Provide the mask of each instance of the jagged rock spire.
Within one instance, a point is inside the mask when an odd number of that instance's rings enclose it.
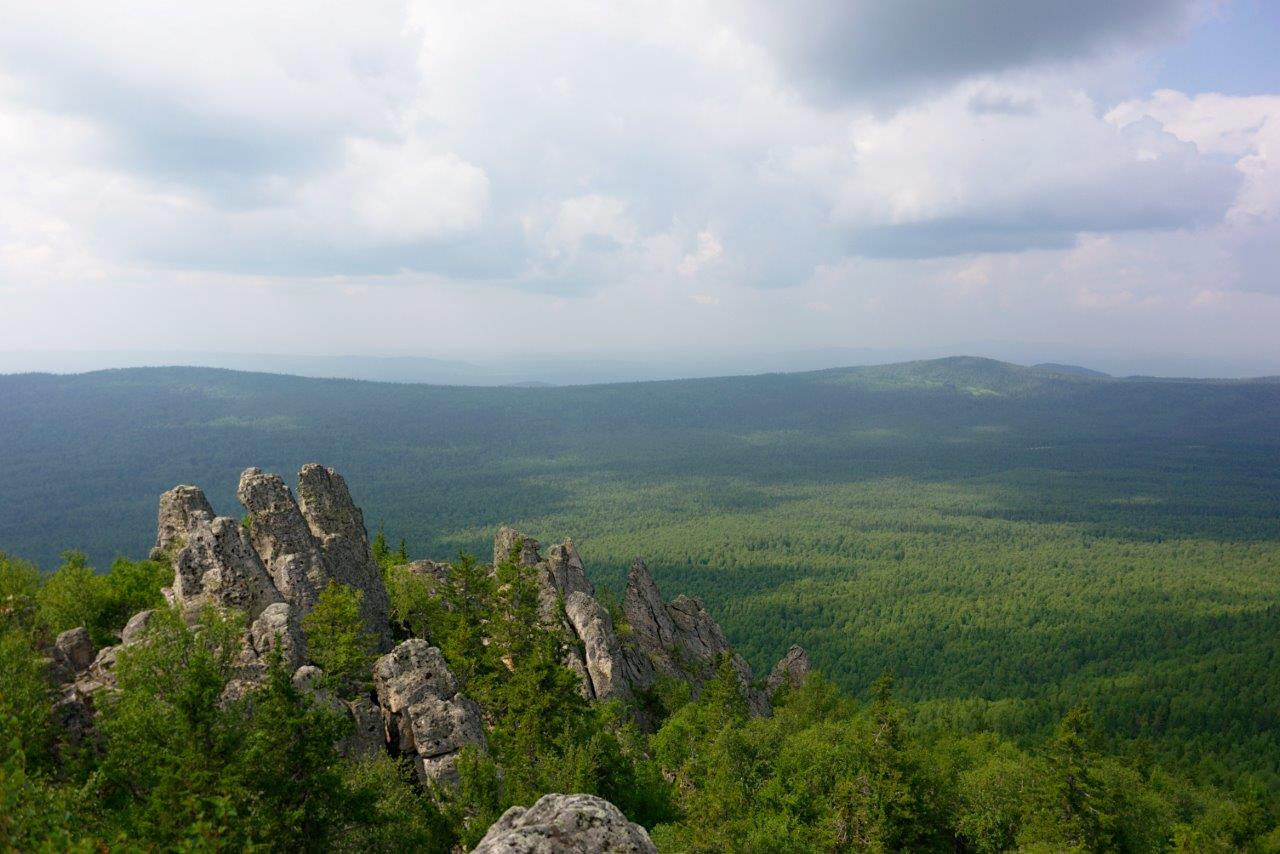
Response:
[[[539,551],[540,543],[535,539],[519,532],[512,528],[503,526],[497,533],[494,540],[493,567],[508,559],[517,541],[520,541],[521,549],[517,559],[521,565],[530,566],[537,565],[542,559]]]
[[[322,552],[311,532],[290,490],[279,475],[263,473],[259,468],[249,468],[242,473],[237,492],[238,498],[249,514],[250,536],[254,547],[282,596],[304,614],[312,609],[331,577]]]
[[[390,603],[380,568],[372,555],[362,512],[354,503],[344,478],[332,469],[309,463],[299,473],[299,503],[301,512],[324,554],[332,577],[337,581],[362,592],[361,609],[366,625],[375,628],[384,645],[390,641],[388,626]]]
[[[162,494],[159,503],[156,542],[151,552],[151,558],[156,561],[168,555],[185,544],[188,532],[194,523],[200,520],[208,522],[214,518],[214,512],[202,490],[195,486],[180,485]]]
[[[756,715],[767,715],[769,711],[768,697],[753,684],[754,679],[749,663],[733,651],[720,626],[709,613],[701,600],[681,595],[666,604],[644,561],[637,557],[630,570],[623,606],[631,630],[630,645],[624,648],[625,670],[633,690],[644,690],[652,686],[660,676],[690,681],[696,694],[705,681],[715,675],[718,664],[725,655],[729,656],[750,712]]]
[[[152,559],[169,559],[176,573],[170,593],[175,603],[188,610],[206,604],[244,609],[252,620],[268,606],[282,599],[239,523],[231,518],[217,517],[202,491],[195,486],[179,485],[160,496],[156,544],[152,551]]]
[[[810,662],[806,651],[800,645],[792,645],[777,663],[771,672],[766,682],[766,690],[771,699],[782,687],[793,688],[799,687],[811,670]]]
[[[241,476],[237,494],[250,516],[250,539],[279,592],[303,616],[313,608],[331,579],[362,592],[361,610],[367,627],[378,638],[381,649],[388,648],[391,638],[387,619],[389,602],[380,571],[371,554],[361,512],[354,505],[344,480],[335,471],[312,464],[303,467],[299,475],[300,504],[277,474],[265,474],[256,468],[247,469]]]
[[[571,629],[581,642],[585,668],[592,698],[630,700],[632,692],[620,642],[608,611],[592,596],[580,591],[572,591],[564,602],[565,613]]]

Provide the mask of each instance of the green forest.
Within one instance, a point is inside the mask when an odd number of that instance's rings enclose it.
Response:
[[[539,623],[537,590],[515,550],[492,574],[471,557],[459,557],[443,583],[415,575],[381,537],[374,545],[390,595],[396,634],[428,638],[442,649],[464,688],[492,717],[487,751],[464,750],[456,786],[419,785],[405,756],[344,757],[338,749],[352,723],[293,681],[277,653],[262,686],[240,699],[225,699],[243,629],[235,614],[206,607],[193,625],[163,606],[159,590],[169,568],[164,561],[117,561],[109,574],[91,575],[78,553],[44,578],[33,565],[0,555],[0,846],[13,851],[249,850],[468,851],[509,805],[530,804],[547,791],[603,795],[648,830],[660,851],[716,852],[931,851],[1280,851],[1280,803],[1258,778],[1244,774],[1230,787],[1208,785],[1171,771],[1142,750],[1108,753],[1090,703],[1078,702],[1044,736],[1021,744],[1008,738],[912,721],[888,673],[876,678],[860,703],[816,672],[775,694],[772,715],[751,718],[728,658],[695,700],[685,683],[661,683],[644,703],[655,717],[652,733],[641,731],[620,702],[587,703],[559,658],[559,636]],[[123,648],[115,665],[119,689],[104,697],[96,738],[72,743],[50,720],[42,649],[51,633],[83,625],[99,638],[121,630],[119,615],[139,606],[158,608],[140,642]],[[361,623],[358,592],[332,583],[303,623],[311,659],[323,667],[323,690],[338,698],[365,694],[376,640]]]
[[[971,358],[800,374],[557,388],[457,388],[309,379],[192,368],[135,369],[69,376],[0,376],[0,550],[40,566],[48,590],[59,566],[130,567],[151,545],[157,495],[179,482],[205,485],[218,513],[237,514],[232,487],[245,466],[288,472],[314,460],[344,472],[369,523],[416,558],[482,554],[498,525],[511,524],[545,541],[573,536],[597,585],[618,591],[633,556],[645,556],[662,588],[702,597],[737,649],[762,673],[792,642],[804,645],[821,675],[768,720],[741,721],[706,698],[675,710],[651,746],[616,745],[682,781],[674,800],[643,821],[670,850],[719,850],[717,834],[789,832],[793,850],[830,850],[829,837],[803,835],[870,820],[841,814],[839,773],[799,781],[791,769],[828,737],[848,751],[847,766],[869,761],[868,733],[890,728],[897,740],[890,777],[911,791],[886,795],[927,837],[885,837],[884,848],[924,848],[964,841],[967,850],[996,850],[1016,844],[1062,850],[1032,797],[1073,756],[1114,799],[1087,849],[1157,850],[1116,838],[1179,840],[1186,850],[1235,850],[1270,832],[1280,778],[1280,382],[1092,378]],[[1003,805],[1017,802],[1018,818],[964,817],[965,780],[1005,778],[1002,767],[1025,773]],[[960,828],[993,821],[991,848]],[[723,757],[685,756],[690,744],[716,744]],[[103,587],[103,602],[129,599],[121,581]],[[105,633],[126,607],[99,619]],[[801,801],[821,812],[798,818]]]

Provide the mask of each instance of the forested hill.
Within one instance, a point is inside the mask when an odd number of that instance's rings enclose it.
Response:
[[[459,532],[555,514],[601,490],[672,491],[701,511],[730,510],[779,502],[778,488],[889,477],[933,481],[1018,475],[993,513],[1012,517],[1086,522],[1148,533],[1177,529],[1269,538],[1275,531],[1280,384],[1258,381],[1116,381],[970,358],[794,374],[555,388],[463,388],[312,379],[195,368],[128,369],[75,375],[0,375],[0,546],[50,566],[65,547],[83,548],[98,562],[144,550],[155,496],[173,482],[229,483],[247,457],[283,471],[319,458],[352,472],[371,517],[416,549],[431,551],[481,543]],[[1088,494],[1068,501],[1061,491],[1084,485]],[[635,505],[615,524],[636,527]],[[212,497],[224,506],[233,501],[229,491]]]
[[[863,691],[887,666],[920,718],[1017,734],[1048,729],[1077,699],[1092,701],[1107,733],[1146,740],[1177,761],[1229,774],[1245,767],[1280,778],[1280,674],[1273,642],[1280,631],[1280,384],[1272,381],[1125,380],[961,358],[798,374],[550,388],[463,388],[312,379],[195,368],[132,369],[77,375],[0,376],[0,550],[56,567],[62,549],[84,549],[100,571],[118,554],[141,558],[151,543],[157,495],[177,483],[204,484],[217,513],[239,514],[232,486],[248,460],[268,471],[293,471],[313,459],[345,472],[371,529],[382,527],[415,558],[483,554],[496,527],[510,523],[546,542],[573,535],[601,585],[617,589],[633,556],[646,555],[659,583],[703,597],[733,642],[758,669],[769,666],[795,641],[807,647],[817,667],[849,690]]]

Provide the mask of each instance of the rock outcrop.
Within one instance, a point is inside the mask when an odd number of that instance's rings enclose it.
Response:
[[[374,634],[383,649],[389,647],[388,598],[378,567],[371,554],[361,511],[355,507],[343,478],[332,470],[310,463],[299,472],[300,504],[279,476],[251,468],[242,473],[237,494],[249,514],[250,540],[280,595],[293,606],[299,620],[309,613],[330,581],[337,581],[362,592],[361,610],[368,630]]]
[[[348,758],[355,758],[378,755],[386,750],[386,732],[382,709],[366,695],[347,700],[334,695],[322,687],[324,672],[314,665],[303,665],[294,672],[292,679],[294,687],[303,692],[311,694],[317,702],[350,719],[353,725],[351,733],[335,745],[338,753]]]
[[[109,646],[95,651],[88,633],[83,626],[62,632],[49,650],[49,665],[45,676],[57,687],[50,717],[55,731],[59,734],[57,748],[59,755],[68,749],[73,750],[95,737],[95,697],[102,692],[116,690],[117,684],[114,669],[118,650],[141,640],[152,611],[143,611],[130,620],[123,633],[121,646]]]
[[[539,552],[540,542],[509,527],[501,527],[495,536],[494,544],[493,563],[495,567],[509,558],[519,541],[520,550],[516,557],[518,563],[527,566],[533,566],[542,561]]]
[[[629,821],[616,806],[599,797],[582,794],[550,794],[542,797],[531,808],[511,807],[491,827],[472,854],[579,854],[583,852],[615,852],[619,854],[656,854],[657,850],[644,828]]]
[[[620,642],[608,612],[595,598],[581,591],[572,591],[564,601],[565,614],[571,629],[582,645],[581,649],[591,697],[595,699],[615,699],[626,701],[631,699],[632,693]]]
[[[191,619],[204,605],[244,612],[248,623],[234,678],[223,695],[228,702],[253,690],[265,675],[270,656],[278,650],[285,666],[292,670],[306,662],[302,621],[332,580],[361,591],[362,617],[383,650],[390,647],[389,602],[378,565],[372,557],[361,511],[356,507],[343,478],[332,470],[310,463],[299,472],[299,503],[280,477],[251,467],[241,475],[237,494],[248,513],[246,523],[216,514],[201,489],[180,484],[160,496],[153,559],[170,561],[174,570],[174,583],[164,591],[167,600]],[[145,611],[132,619],[122,634],[126,644],[140,636],[150,616]],[[109,681],[109,666],[103,666],[99,682]],[[358,723],[369,711],[352,712]]]
[[[258,660],[265,664],[275,650],[279,649],[284,666],[291,671],[302,665],[305,657],[304,637],[291,605],[285,602],[277,602],[267,607],[249,626],[249,639],[252,650]]]
[[[456,762],[459,751],[469,743],[485,750],[483,717],[477,704],[458,692],[457,681],[438,648],[430,646],[425,640],[412,639],[403,642],[376,662],[373,670],[374,682],[383,717],[386,741],[394,753],[413,756],[420,776],[424,781],[450,783],[457,778]]]
[[[73,673],[87,669],[94,661],[96,653],[87,630],[82,626],[61,632],[56,639],[53,648],[54,659],[67,668]]]
[[[156,541],[150,555],[152,560],[162,560],[185,545],[188,531],[196,520],[211,521],[214,517],[214,513],[204,494],[197,486],[179,485],[160,496]]]
[[[372,556],[362,512],[354,503],[344,478],[332,469],[309,463],[299,471],[299,508],[324,557],[331,579],[361,592],[361,612],[367,626],[373,631],[385,648],[389,648],[390,638],[388,620],[389,602],[380,567]]]
[[[311,610],[332,577],[320,549],[290,490],[279,475],[267,474],[254,467],[242,472],[236,496],[248,512],[250,539],[279,593],[303,614]]]
[[[544,560],[537,540],[506,526],[495,535],[494,560],[501,562],[514,553],[519,564],[533,569],[539,595],[540,618],[547,627],[562,630],[570,642],[563,655],[564,665],[581,676],[583,697],[629,701],[636,693],[650,689],[661,677],[689,681],[696,695],[705,681],[715,675],[722,659],[729,658],[751,715],[770,714],[769,694],[754,685],[754,675],[746,660],[734,652],[724,634],[701,600],[681,595],[666,604],[643,559],[635,559],[629,575],[622,609],[629,627],[624,641],[607,610],[598,601],[572,540],[551,546]]]
[[[354,722],[354,731],[338,747],[348,757],[382,752],[412,757],[424,783],[456,783],[459,752],[470,745],[487,750],[483,710],[463,693],[439,649],[424,639],[410,639],[390,649],[389,601],[379,565],[373,558],[362,514],[341,475],[320,465],[306,465],[299,474],[298,500],[279,476],[251,468],[242,473],[237,493],[248,514],[245,521],[217,516],[200,488],[177,485],[160,497],[153,559],[171,562],[175,577],[165,597],[190,620],[205,605],[241,612],[247,617],[242,647],[221,700],[230,703],[258,689],[276,652],[294,675],[294,683]],[[732,666],[751,714],[769,714],[769,696],[785,685],[797,685],[809,670],[805,651],[794,646],[772,672],[766,693],[755,686],[750,666],[733,648],[701,600],[684,596],[665,602],[644,562],[637,558],[629,575],[620,619],[598,600],[575,544],[567,539],[542,551],[538,541],[504,526],[494,538],[494,567],[514,557],[537,587],[540,622],[560,634],[562,662],[580,676],[582,694],[590,700],[618,700],[628,704],[663,678],[687,680],[696,694],[726,660]],[[654,850],[646,834],[606,802],[583,794],[545,797],[529,810],[511,810],[493,827],[478,851]],[[373,665],[374,694],[344,700],[323,689],[322,671],[308,663],[302,620],[332,581],[361,591],[361,617],[385,653]],[[127,622],[118,645],[95,650],[84,628],[64,632],[49,649],[48,674],[60,688],[53,715],[72,745],[92,734],[95,693],[116,688],[114,669],[118,650],[145,640],[154,612],[142,611]],[[434,592],[449,582],[449,564],[416,560],[407,571],[432,580]],[[646,710],[635,704],[636,720],[647,727]]]
[[[192,515],[184,537],[185,545],[172,556],[175,575],[172,590],[174,599],[184,610],[193,611],[206,604],[243,610],[253,620],[267,607],[283,599],[253,548],[246,531],[240,523],[228,517],[211,518],[201,515]]]
[[[768,715],[770,710],[767,694],[755,687],[752,670],[744,658],[733,651],[718,623],[713,619],[701,600],[681,595],[669,603],[665,603],[644,561],[636,558],[629,573],[623,607],[630,629],[628,643],[624,648],[626,674],[635,691],[648,690],[660,677],[687,680],[697,694],[704,682],[715,675],[721,660],[727,655],[736,674],[749,710],[753,715]]]
[[[766,690],[771,699],[784,687],[791,689],[799,687],[811,670],[810,662],[806,651],[800,645],[792,645],[774,667],[766,681]]]

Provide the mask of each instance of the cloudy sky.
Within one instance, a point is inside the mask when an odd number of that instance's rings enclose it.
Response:
[[[516,354],[669,359],[835,348],[982,348],[980,342],[1014,342],[1050,357],[1156,353],[1280,373],[1280,3],[1263,0],[968,0],[683,0],[624,3],[490,1],[129,3],[0,0],[0,350],[50,349],[412,355],[465,359]]]

